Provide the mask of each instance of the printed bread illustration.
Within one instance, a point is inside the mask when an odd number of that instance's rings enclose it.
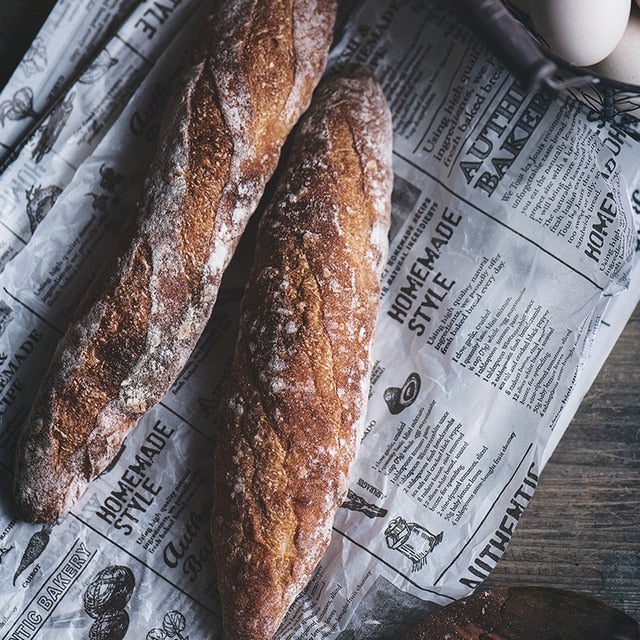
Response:
[[[119,449],[124,438],[141,416],[163,396],[183,367],[210,316],[223,271],[278,162],[281,148],[293,125],[307,107],[324,68],[332,36],[336,8],[334,0],[240,0],[220,3],[203,29],[166,114],[156,156],[149,171],[137,213],[123,231],[116,252],[87,293],[57,349],[18,441],[14,494],[22,517],[31,521],[53,521],[69,510],[91,481],[108,465]]]
[[[239,338],[217,425],[212,533],[225,630],[230,640],[271,639],[293,599],[305,585],[329,541],[335,513],[347,493],[347,477],[358,446],[369,387],[370,349],[379,301],[381,273],[387,250],[391,187],[391,120],[383,94],[370,72],[358,67],[324,79],[294,136],[288,162],[259,225],[254,262],[243,301]]]

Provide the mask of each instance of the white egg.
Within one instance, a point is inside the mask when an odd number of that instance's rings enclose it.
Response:
[[[593,72],[608,78],[635,85],[640,85],[640,10],[634,9],[631,13],[627,27],[618,45],[606,58],[591,68]]]
[[[630,16],[631,0],[536,0],[529,3],[529,12],[535,29],[544,39],[552,51],[574,65],[587,66],[598,63],[610,54],[621,40]]]

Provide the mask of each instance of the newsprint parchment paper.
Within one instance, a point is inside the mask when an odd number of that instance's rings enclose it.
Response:
[[[636,250],[638,143],[565,97],[524,91],[447,6],[436,1],[369,0],[356,3],[332,51],[331,64],[366,62],[377,72],[391,106],[395,129],[393,220],[374,355],[368,415],[348,495],[337,515],[330,547],[281,626],[278,639],[395,639],[430,611],[472,592],[495,567],[536,487],[541,471],[640,296]],[[12,454],[16,436],[53,349],[83,291],[107,255],[123,219],[132,212],[157,134],[158,120],[173,77],[201,17],[215,4],[196,0],[98,0],[88,3],[60,0],[0,97],[0,138],[3,166],[0,182],[0,640],[41,638],[112,639],[222,638],[209,531],[215,408],[232,352],[242,288],[252,250],[250,229],[227,273],[214,314],[193,355],[166,397],[140,421],[111,466],[93,483],[72,513],[50,526],[27,525],[15,515],[11,501]]]

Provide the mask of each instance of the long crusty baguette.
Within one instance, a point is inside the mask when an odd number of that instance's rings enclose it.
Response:
[[[217,425],[212,533],[225,630],[230,640],[265,640],[272,637],[293,600],[306,583],[329,542],[334,515],[347,491],[347,476],[357,448],[368,392],[371,342],[378,308],[381,270],[386,256],[391,190],[391,121],[382,91],[369,71],[358,69],[323,81],[296,132],[287,168],[260,223],[253,266],[243,301],[239,338]]]
[[[137,219],[123,235],[117,256],[99,276],[60,343],[18,443],[14,495],[23,518],[33,521],[53,521],[70,509],[87,486],[113,459],[125,436],[143,414],[164,395],[181,370],[209,318],[223,271],[277,164],[283,143],[309,101],[326,63],[336,13],[335,0],[230,0],[220,3],[204,29],[165,118],[162,137],[144,189]]]

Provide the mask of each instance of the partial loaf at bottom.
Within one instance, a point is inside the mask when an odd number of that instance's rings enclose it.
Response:
[[[392,180],[391,161],[391,119],[382,91],[370,71],[358,67],[323,81],[296,132],[286,168],[257,232],[255,259],[243,302],[239,339],[217,426],[212,533],[225,630],[230,640],[265,640],[273,636],[291,603],[307,582],[329,542],[334,516],[347,491],[348,474],[357,451],[369,389],[370,351],[379,301],[381,271],[386,260]]]

